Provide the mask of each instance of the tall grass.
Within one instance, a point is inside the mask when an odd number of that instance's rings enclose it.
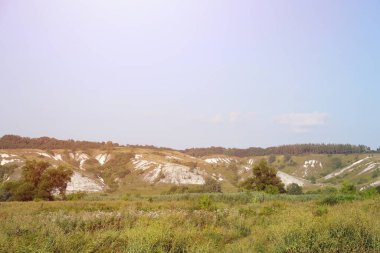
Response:
[[[379,198],[361,200],[355,199],[348,201],[340,199],[333,205],[323,203],[325,196],[278,196],[259,194],[236,193],[238,194],[214,194],[206,195],[194,194],[162,196],[154,196],[150,199],[136,196],[123,200],[85,201],[87,200],[47,202],[32,202],[24,203],[18,202],[0,203],[0,252],[380,252],[380,205]]]

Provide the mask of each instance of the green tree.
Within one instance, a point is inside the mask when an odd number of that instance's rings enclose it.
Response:
[[[288,194],[293,195],[301,195],[303,192],[302,187],[295,183],[291,183],[293,184],[288,185],[286,189]]]
[[[280,193],[285,192],[284,184],[282,183],[280,178],[277,175],[276,170],[268,165],[267,161],[263,159],[258,164],[253,167],[253,176],[248,178],[242,182],[241,187],[248,190],[261,191],[273,191],[273,187],[276,187]]]
[[[68,182],[70,182],[73,171],[69,169],[67,169],[61,166],[57,167],[59,168],[49,168],[44,172],[38,185],[38,197],[51,199],[52,198],[52,194],[57,190],[63,198],[64,196],[65,198],[65,193],[67,186]]]
[[[72,170],[65,168],[61,166],[57,168],[52,168],[49,163],[42,161],[26,161],[26,163],[22,169],[22,179],[18,181],[8,182],[3,183],[0,189],[0,200],[5,201],[10,200],[25,201],[29,201],[37,197],[42,199],[53,200],[53,196],[56,191],[60,193],[64,198],[67,184],[70,180],[73,173]]]
[[[42,176],[45,171],[50,165],[48,162],[32,160],[33,161],[26,161],[26,162],[22,169],[22,176],[24,181],[29,182],[36,188],[37,188]]]

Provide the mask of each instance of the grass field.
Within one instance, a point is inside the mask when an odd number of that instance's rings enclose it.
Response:
[[[339,195],[302,195],[298,196],[280,195],[270,195],[255,193],[231,193],[229,194],[193,194],[142,196],[122,196],[88,195],[83,200],[46,202],[0,202],[0,252],[380,252],[380,197],[364,198],[359,196]]]

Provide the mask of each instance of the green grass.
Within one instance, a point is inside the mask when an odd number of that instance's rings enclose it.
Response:
[[[157,195],[147,196],[131,195],[123,201],[121,196],[109,195],[87,195],[84,200],[47,202],[14,202],[0,203],[0,252],[380,252],[380,200],[378,196],[368,199],[358,197],[352,198],[348,196],[304,195],[299,196],[277,195],[269,195],[258,193],[233,193],[229,194],[201,194]]]

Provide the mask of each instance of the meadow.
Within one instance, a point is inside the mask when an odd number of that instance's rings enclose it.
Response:
[[[374,196],[346,195],[338,194],[271,195],[262,193],[241,193],[154,195],[149,196],[131,195],[118,196],[103,194],[99,195],[73,196],[71,201],[0,202],[0,252],[360,252],[380,252],[380,195]]]

